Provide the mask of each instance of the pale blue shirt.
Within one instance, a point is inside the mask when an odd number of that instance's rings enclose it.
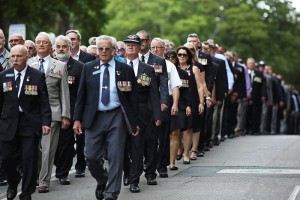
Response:
[[[3,50],[3,51],[0,55],[0,61],[1,65],[3,62],[4,64],[5,58],[6,51],[4,47]]]
[[[218,58],[225,61],[227,75],[228,81],[228,89],[232,90],[233,89],[234,79],[233,74],[230,68],[227,60],[225,56],[221,54],[216,54],[214,55],[217,59]]]
[[[110,82],[110,88],[109,86],[110,92],[110,99],[108,105],[105,106],[101,101],[102,93],[102,89],[103,75],[105,68],[104,62],[100,61],[100,90],[98,108],[99,111],[105,111],[114,109],[120,106],[121,105],[120,102],[117,91],[116,81],[115,70],[115,60],[113,59],[108,62],[109,66],[108,68],[109,72]]]

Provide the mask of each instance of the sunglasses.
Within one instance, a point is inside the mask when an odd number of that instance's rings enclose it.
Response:
[[[107,47],[99,47],[98,50],[102,52],[103,51],[109,51],[113,48]]]
[[[119,48],[117,48],[117,52],[119,52],[125,49],[121,47]]]
[[[186,54],[178,53],[178,57],[186,57],[188,55]]]

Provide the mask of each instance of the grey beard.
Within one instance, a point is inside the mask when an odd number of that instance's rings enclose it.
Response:
[[[56,58],[61,61],[66,61],[70,58],[71,54],[71,52],[69,51],[66,53],[58,53],[56,54]]]

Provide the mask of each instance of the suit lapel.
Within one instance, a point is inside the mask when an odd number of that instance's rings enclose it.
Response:
[[[139,61],[138,68],[138,72],[136,77],[140,77],[141,75],[141,73],[142,75],[145,70],[145,68],[143,64],[141,64],[143,63]]]

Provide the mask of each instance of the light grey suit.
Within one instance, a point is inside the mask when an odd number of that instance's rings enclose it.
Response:
[[[3,68],[3,70],[5,70],[9,68],[11,68],[12,65],[10,59],[10,52],[6,49],[4,49],[5,52],[4,61],[5,62],[1,63]]]
[[[46,81],[49,97],[49,102],[51,107],[52,115],[51,131],[48,136],[43,136],[41,140],[42,154],[42,164],[39,176],[40,186],[48,186],[49,188],[54,158],[58,143],[59,136],[62,117],[70,118],[70,100],[68,83],[68,79],[67,68],[66,64],[60,61],[50,58],[48,67],[45,73]],[[34,57],[28,60],[28,65],[34,68],[39,69],[39,62],[37,57]]]

